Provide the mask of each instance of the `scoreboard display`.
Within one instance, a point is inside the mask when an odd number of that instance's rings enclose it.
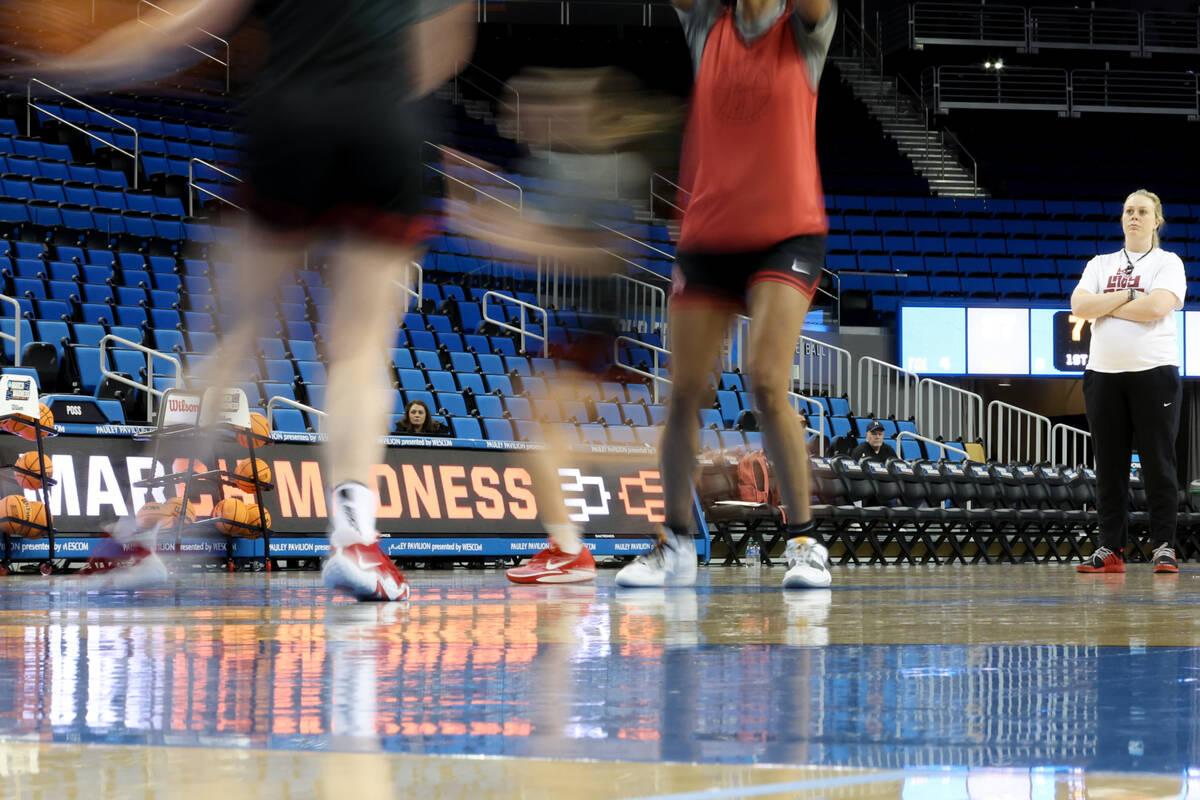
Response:
[[[1082,371],[1087,366],[1091,336],[1091,322],[1075,316],[1069,311],[1056,311],[1053,315],[1053,364],[1055,369],[1063,372]]]
[[[899,313],[899,364],[908,370],[928,376],[1063,377],[1081,377],[1087,366],[1091,337],[1091,322],[1075,317],[1067,308],[938,305],[934,306],[901,306]],[[1200,377],[1200,311],[1176,311],[1175,316],[1179,345],[1179,357],[1184,377]]]

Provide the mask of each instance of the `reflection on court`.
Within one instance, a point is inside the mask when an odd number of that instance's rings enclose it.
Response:
[[[551,796],[596,797],[670,796],[734,797],[732,786],[772,785],[779,796],[932,798],[985,796],[1062,797],[1105,790],[1107,796],[1174,796],[1187,791],[1187,769],[1199,765],[1197,619],[1191,612],[1200,598],[1193,574],[1078,577],[1066,566],[839,569],[832,591],[786,594],[777,588],[781,570],[710,569],[695,589],[615,591],[604,572],[598,586],[513,587],[495,572],[415,572],[415,600],[405,606],[352,604],[329,599],[314,574],[189,575],[173,591],[81,595],[69,581],[10,578],[0,599],[0,764],[8,785],[59,796],[86,796],[98,773],[112,790],[249,796],[326,794],[335,787],[435,788],[434,797]]]

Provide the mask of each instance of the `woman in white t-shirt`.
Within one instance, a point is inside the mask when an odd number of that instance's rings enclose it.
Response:
[[[1156,194],[1140,188],[1126,199],[1122,215],[1125,246],[1115,253],[1098,255],[1089,262],[1070,300],[1073,315],[1093,321],[1088,364],[1083,383],[1087,415],[1093,439],[1097,478],[1097,507],[1102,546],[1077,570],[1083,573],[1125,573],[1124,550],[1127,538],[1129,475],[1133,446],[1136,441],[1146,491],[1151,537],[1156,543],[1153,560],[1155,573],[1178,573],[1174,547],[1178,497],[1175,450],[1182,394],[1175,312],[1183,307],[1186,290],[1184,265],[1178,256],[1159,248],[1158,228],[1164,223],[1161,202]]]

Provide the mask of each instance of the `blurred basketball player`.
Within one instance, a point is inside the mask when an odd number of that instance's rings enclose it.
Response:
[[[402,600],[410,593],[406,580],[379,548],[371,468],[382,460],[391,401],[383,354],[394,337],[397,294],[394,284],[407,264],[418,257],[425,230],[419,191],[421,128],[413,101],[441,86],[473,51],[475,6],[446,0],[286,0],[200,0],[167,8],[177,13],[152,30],[134,21],[114,28],[75,52],[37,68],[39,77],[95,89],[137,83],[177,67],[205,30],[223,34],[254,10],[261,13],[269,41],[267,63],[255,81],[246,105],[245,202],[249,212],[235,255],[241,292],[237,327],[226,336],[211,383],[228,386],[241,355],[251,351],[259,330],[260,305],[314,245],[331,245],[336,266],[326,402],[328,443],[326,462],[330,484],[330,554],[322,569],[327,586],[365,600]],[[111,534],[131,557],[112,576],[121,586],[165,581],[167,570],[154,552],[155,530],[142,530],[125,519]]]
[[[718,0],[674,0],[693,58],[695,77],[680,182],[688,196],[677,249],[676,280],[671,302],[671,390],[661,449],[667,527],[657,547],[620,570],[615,581],[622,587],[689,585],[695,581],[697,560],[690,521],[698,445],[697,412],[712,399],[708,381],[734,314],[745,309],[751,318],[747,347],[748,373],[766,450],[775,467],[787,513],[789,541],[785,588],[829,585],[826,549],[811,537],[807,456],[803,429],[789,401],[795,350],[823,267],[827,221],[817,159],[815,127],[818,83],[837,19],[832,0],[739,0],[727,5]]]
[[[586,294],[596,299],[596,313],[589,314],[590,329],[576,338],[560,359],[554,380],[548,386],[550,406],[576,399],[575,390],[611,365],[612,341],[618,328],[614,275],[625,271],[627,262],[613,254],[619,236],[602,224],[603,207],[612,201],[623,179],[629,192],[641,190],[650,174],[640,148],[647,137],[671,126],[676,115],[672,105],[641,91],[632,77],[611,67],[592,69],[525,69],[508,83],[521,99],[520,116],[501,118],[499,126],[515,128],[515,137],[529,149],[516,171],[544,182],[518,206],[451,180],[448,185],[453,202],[450,223],[461,232],[507,248],[561,260],[578,281],[590,283]],[[582,540],[580,526],[569,518],[558,475],[569,451],[553,420],[542,419],[545,449],[529,453],[541,517],[549,538],[548,546],[522,565],[506,571],[507,577],[515,583],[574,583],[594,580],[595,562]],[[467,164],[480,170],[480,178],[499,169],[476,158],[450,151],[446,167]],[[617,156],[622,157],[619,173],[614,169]]]

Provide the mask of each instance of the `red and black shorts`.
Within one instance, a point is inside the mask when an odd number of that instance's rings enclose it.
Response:
[[[245,123],[244,184],[242,200],[256,222],[280,236],[346,232],[400,245],[418,244],[429,234],[421,199],[421,143],[427,136],[417,105],[395,98],[394,88],[365,85],[322,91],[284,89],[259,96],[248,107]]]
[[[788,238],[764,250],[728,253],[707,253],[679,250],[676,255],[672,300],[727,303],[743,308],[749,288],[761,282],[774,282],[794,287],[810,300],[814,294],[821,276],[826,250],[826,237],[822,234],[810,234]]]

